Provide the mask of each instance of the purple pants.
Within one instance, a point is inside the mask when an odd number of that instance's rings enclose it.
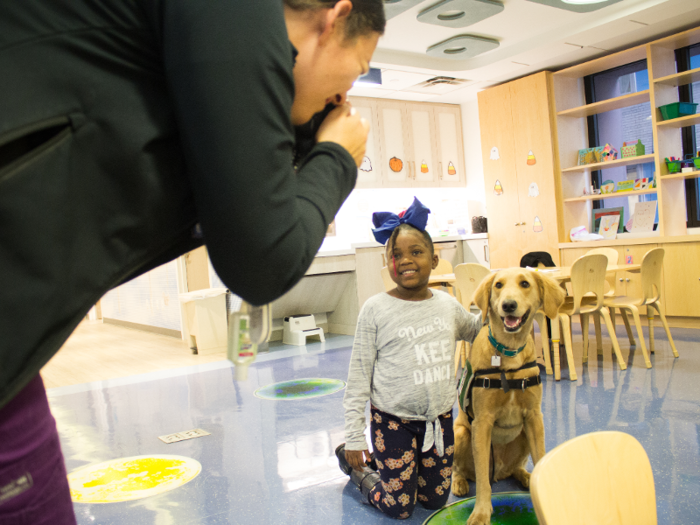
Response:
[[[50,412],[42,378],[38,375],[0,411],[0,525],[75,525],[76,521],[69,490],[66,471],[54,418]]]
[[[370,492],[369,497],[373,505],[389,516],[399,519],[405,519],[411,516],[418,501],[427,509],[437,510],[446,504],[450,493],[454,446],[453,418],[451,413],[444,414],[439,417],[442,428],[445,451],[442,457],[438,456],[435,446],[426,452],[421,452],[425,431],[425,422],[404,420],[371,407],[371,422],[370,426],[373,450],[381,480]]]

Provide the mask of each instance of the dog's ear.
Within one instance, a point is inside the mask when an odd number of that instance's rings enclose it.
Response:
[[[538,272],[533,272],[533,276],[538,284],[539,291],[543,309],[547,317],[551,319],[556,319],[559,309],[563,303],[565,298],[565,292],[555,280]]]
[[[496,276],[496,273],[492,273],[485,277],[481,282],[474,293],[473,301],[482,313],[482,322],[485,324],[487,320],[489,306],[490,304],[491,291],[494,280]]]

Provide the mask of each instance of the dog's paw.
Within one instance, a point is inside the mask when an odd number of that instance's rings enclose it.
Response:
[[[466,495],[469,491],[469,484],[467,480],[461,476],[457,476],[453,475],[451,491],[456,496],[462,496]]]
[[[525,489],[530,489],[530,480],[531,474],[524,469],[517,469],[513,474],[516,480],[520,482],[521,486],[522,484]]]
[[[468,519],[466,525],[490,525],[491,521],[492,507],[485,508],[481,507],[477,504],[474,509],[474,510]]]

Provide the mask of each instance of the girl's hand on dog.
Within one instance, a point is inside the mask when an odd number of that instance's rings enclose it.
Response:
[[[359,471],[366,466],[366,462],[370,460],[370,455],[368,450],[361,451],[357,451],[345,450],[345,457],[349,465],[355,470]]]

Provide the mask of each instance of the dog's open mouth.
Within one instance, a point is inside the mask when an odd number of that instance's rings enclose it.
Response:
[[[522,326],[526,321],[530,313],[529,309],[522,317],[508,316],[502,317],[505,329],[508,332],[517,332]]]

